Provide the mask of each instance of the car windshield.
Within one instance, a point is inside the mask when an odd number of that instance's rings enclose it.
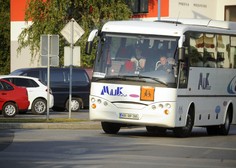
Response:
[[[162,83],[168,84],[175,83],[175,70],[177,55],[177,44],[178,38],[174,37],[162,36],[144,35],[140,35],[114,34],[106,33],[108,34],[103,34],[98,45],[97,54],[94,67],[94,72],[93,77],[99,80],[114,79],[126,79],[143,80]]]

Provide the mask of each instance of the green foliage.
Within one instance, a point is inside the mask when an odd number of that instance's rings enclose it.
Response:
[[[89,56],[85,55],[85,47],[88,35],[92,29],[96,28],[100,28],[106,21],[111,20],[125,20],[131,18],[131,12],[127,5],[125,4],[125,0],[62,0],[64,1],[56,0],[30,0],[28,3],[28,7],[25,14],[25,20],[27,21],[32,20],[33,24],[27,28],[23,30],[19,37],[18,41],[19,43],[18,52],[20,52],[22,48],[29,47],[33,58],[39,52],[40,46],[40,36],[43,34],[60,34],[60,65],[63,65],[62,61],[64,60],[63,56],[64,52],[64,46],[69,45],[60,33],[60,32],[66,24],[73,17],[85,31],[85,33],[79,41],[74,45],[81,46],[81,60],[84,67],[90,67],[92,66],[95,55]]]
[[[0,74],[9,74],[10,70],[10,1],[8,0],[0,0],[0,5],[1,3],[0,10],[0,48],[0,65],[1,69],[0,70]]]

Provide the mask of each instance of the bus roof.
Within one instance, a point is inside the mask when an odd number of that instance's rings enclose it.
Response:
[[[176,19],[170,18],[164,18],[163,21],[165,21],[177,22],[181,24],[190,25],[200,26],[216,28],[226,29],[231,30],[235,30],[236,32],[236,22],[228,21],[223,21],[208,19],[179,19],[176,21]]]
[[[105,24],[102,29],[103,32],[127,33],[136,34],[146,34],[159,35],[176,36],[180,36],[184,34],[184,32],[189,31],[193,31],[215,33],[232,34],[236,35],[236,22],[232,22],[216,21],[210,20],[188,19],[179,19],[176,23],[176,20],[164,19],[166,20],[157,21],[153,22],[149,21],[136,21],[132,20],[126,21],[110,21]]]

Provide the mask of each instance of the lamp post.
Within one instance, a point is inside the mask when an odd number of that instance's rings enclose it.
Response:
[[[158,20],[162,20],[160,19],[161,17],[161,0],[157,0],[158,6],[158,10],[157,8],[158,12]]]

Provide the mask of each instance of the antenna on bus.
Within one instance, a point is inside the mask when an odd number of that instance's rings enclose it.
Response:
[[[210,23],[212,20],[213,19],[210,19],[207,24],[206,26],[208,27]]]

